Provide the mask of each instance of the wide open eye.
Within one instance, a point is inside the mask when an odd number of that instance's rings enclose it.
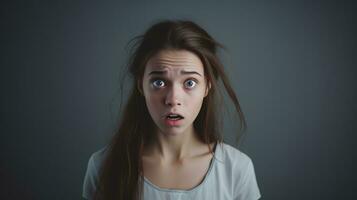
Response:
[[[190,79],[185,82],[185,86],[188,88],[192,88],[195,87],[196,83],[197,84],[195,80],[191,79]]]
[[[152,82],[152,83],[155,88],[159,88],[164,86],[164,81],[163,81],[159,79],[155,80]]]

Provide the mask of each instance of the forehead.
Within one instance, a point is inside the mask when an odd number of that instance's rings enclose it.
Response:
[[[145,71],[146,71],[145,75],[146,74],[153,70],[171,71],[175,71],[178,72],[187,70],[194,71],[195,71],[203,75],[204,70],[203,63],[202,63],[200,58],[195,54],[189,51],[185,50],[161,50],[156,54],[152,57],[151,57],[147,63]]]

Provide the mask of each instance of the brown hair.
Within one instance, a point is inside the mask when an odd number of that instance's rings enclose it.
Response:
[[[222,82],[239,115],[241,130],[245,130],[246,124],[238,99],[228,80],[223,67],[217,55],[217,48],[220,47],[224,49],[224,47],[216,41],[202,28],[192,21],[186,20],[165,20],[154,24],[142,35],[133,38],[134,43],[128,63],[128,70],[133,79],[133,87],[131,88],[129,97],[122,113],[121,119],[113,138],[106,148],[106,156],[102,164],[99,176],[95,199],[108,200],[138,200],[142,198],[143,178],[142,154],[143,146],[151,140],[155,132],[156,126],[149,113],[145,103],[145,98],[141,93],[141,83],[146,64],[149,59],[159,51],[164,49],[187,50],[196,54],[201,60],[204,66],[204,71],[207,80],[211,85],[208,95],[204,99],[201,109],[193,125],[201,141],[208,145],[212,154],[213,152],[209,145],[213,142],[223,142],[221,131],[222,127],[222,120],[218,115],[222,105],[222,95],[220,91],[218,83]]]

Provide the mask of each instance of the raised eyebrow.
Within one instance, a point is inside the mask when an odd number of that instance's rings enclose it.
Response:
[[[167,74],[167,71],[152,71],[147,75],[151,76],[149,75],[160,75]],[[188,74],[194,74],[198,75],[202,77],[203,76],[199,73],[195,71],[183,71],[185,70],[181,71],[181,74],[187,75]]]

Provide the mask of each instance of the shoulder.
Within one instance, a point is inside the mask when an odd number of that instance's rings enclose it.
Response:
[[[88,163],[88,170],[90,170],[90,172],[96,171],[97,172],[101,165],[101,164],[103,161],[104,160],[107,148],[105,147],[102,148],[92,153],[89,158]]]
[[[218,164],[220,169],[221,173],[226,175],[228,182],[227,184],[232,184],[230,188],[233,188],[234,199],[258,199],[261,197],[259,188],[256,179],[254,167],[252,160],[248,155],[244,153],[240,150],[226,143],[222,143],[216,147],[220,147],[217,150],[217,160],[219,160]]]
[[[103,161],[105,157],[107,151],[107,147],[104,147],[92,153],[90,157],[89,158],[87,166],[87,174],[92,174],[97,175]]]
[[[246,154],[240,150],[226,143],[222,142],[217,145],[217,149],[218,148],[216,152],[216,157],[220,162],[221,163],[227,166],[232,166],[238,167],[234,165],[245,166],[249,165],[252,161],[250,157]]]
[[[91,154],[87,166],[87,168],[84,179],[83,186],[82,196],[87,199],[92,199],[97,186],[98,180],[99,170],[104,159],[107,148],[108,147],[105,147]]]
[[[228,144],[224,143],[220,143],[217,147],[219,148],[216,152],[216,158],[218,161],[217,163],[218,169],[228,177],[228,179],[233,179],[231,183],[238,184],[246,179],[248,174],[253,170],[254,170],[253,164],[251,158],[240,150]]]
[[[107,150],[107,146],[104,147],[92,153],[90,157],[90,161],[91,161],[97,166],[99,166],[102,162],[104,159],[108,149]]]

